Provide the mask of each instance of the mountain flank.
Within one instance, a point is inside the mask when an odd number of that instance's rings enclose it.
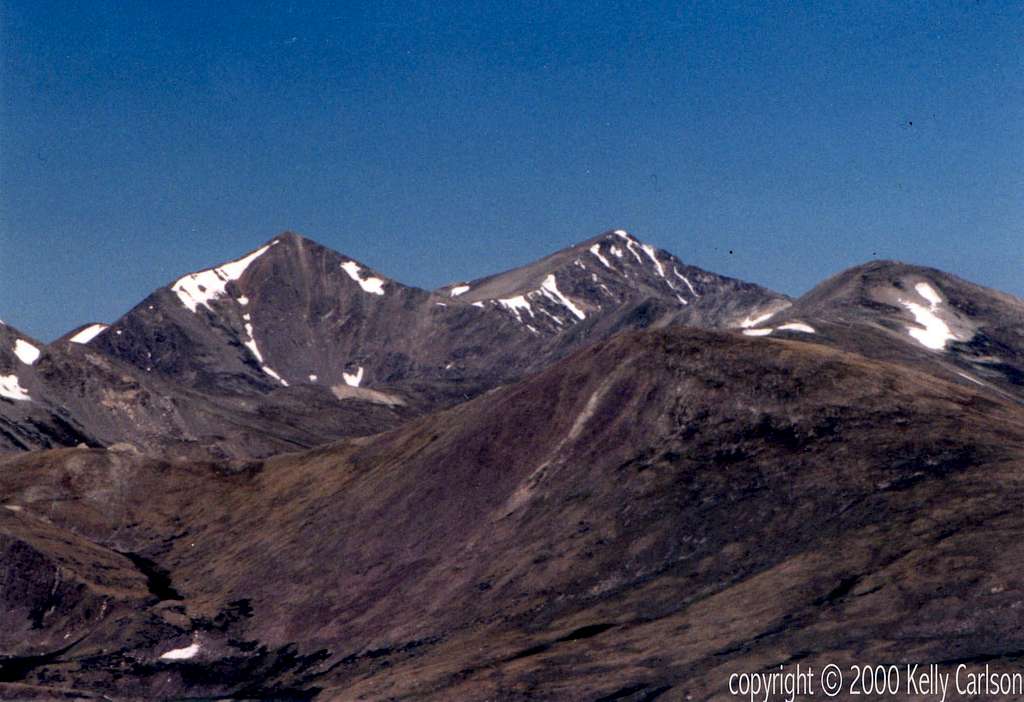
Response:
[[[92,446],[128,445],[142,451],[222,457],[264,457],[281,451],[312,447],[341,437],[376,433],[538,371],[582,346],[625,330],[685,323],[722,329],[787,303],[785,298],[757,286],[701,271],[618,230],[549,256],[535,264],[484,280],[431,292],[404,285],[348,257],[291,232],[283,233],[238,259],[186,275],[157,290],[112,324],[92,323],[78,327],[42,350],[41,376],[24,369],[9,382],[38,383],[34,393],[0,404],[0,416],[13,428],[0,438],[6,448],[16,450],[85,444]]]
[[[385,433],[248,464],[169,461],[84,448],[8,457],[0,474],[7,548],[36,555],[8,573],[10,598],[6,618],[30,635],[10,654],[22,664],[10,690],[66,689],[115,696],[320,696],[325,699],[597,699],[631,690],[671,699],[709,699],[721,692],[723,670],[767,668],[793,656],[818,667],[827,660],[987,660],[1020,651],[1021,623],[1010,603],[1021,594],[1013,556],[1021,540],[1019,471],[1024,467],[1024,415],[1019,404],[914,368],[795,339],[768,339],[676,327],[622,334],[577,352],[537,375]],[[64,578],[81,584],[56,599],[25,584],[51,581],[63,563]],[[84,538],[97,556],[74,566],[60,548]],[[169,585],[152,591],[154,572]]]

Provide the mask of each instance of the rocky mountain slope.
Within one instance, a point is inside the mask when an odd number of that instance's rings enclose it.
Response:
[[[787,306],[788,298],[749,283],[714,274],[686,264],[669,253],[642,242],[623,230],[615,230],[555,253],[526,266],[478,280],[450,285],[441,290],[462,302],[506,313],[536,335],[557,335],[564,345],[583,338],[600,339],[623,329],[662,326],[672,323],[711,329],[739,327],[755,318]]]
[[[46,399],[45,382],[41,377],[40,367],[45,364],[46,346],[6,323],[0,322],[0,450],[22,450],[60,446],[76,445],[90,440],[86,431],[70,412]]]
[[[1024,449],[1024,412],[1017,402],[907,366],[792,338],[761,338],[675,327],[616,335],[520,382],[382,434],[248,464],[158,460],[88,448],[8,456],[0,466],[0,542],[4,552],[2,693],[16,697],[73,694],[152,698],[233,696],[237,698],[582,700],[709,699],[723,695],[728,671],[768,669],[787,662],[1013,661],[1023,647],[1017,555],[1024,525],[1019,516]]]
[[[710,328],[736,326],[752,312],[776,307],[786,298],[756,286],[697,270],[619,230],[553,254],[529,266],[479,281],[447,287],[433,293],[400,284],[343,255],[293,233],[285,233],[237,261],[186,276],[150,296],[89,344],[116,358],[192,385],[233,389],[245,384],[264,386],[319,384],[333,389],[463,379],[489,387],[546,365],[585,339],[596,340],[621,329],[683,321]]]
[[[433,292],[402,285],[345,256],[293,233],[284,233],[237,260],[182,277],[153,293],[113,324],[85,324],[42,350],[38,389],[31,398],[0,398],[0,415],[12,426],[25,426],[26,411],[50,418],[28,436],[0,435],[0,446],[13,450],[85,443],[98,446],[125,444],[144,450],[232,457],[261,457],[284,450],[314,446],[332,439],[381,432],[415,416],[459,402],[543,368],[579,347],[623,330],[681,322],[709,327],[728,327],[786,303],[785,298],[757,286],[701,271],[618,230],[566,249],[523,269]]]
[[[283,234],[238,260],[178,278],[110,325],[84,325],[49,346],[0,325],[0,443],[15,451],[0,458],[0,698],[449,700],[696,700],[721,698],[729,672],[855,662],[1020,663],[1019,573],[1024,439],[1024,301],[929,268],[879,261],[842,272],[796,300],[698,269],[617,230],[505,273],[429,291],[408,287],[298,235]]]
[[[887,261],[878,261],[855,267],[830,278],[772,316],[760,320],[745,331],[747,335],[801,337],[856,352],[867,357],[903,363],[1024,403],[1024,301],[1011,295],[980,286],[935,269]]]

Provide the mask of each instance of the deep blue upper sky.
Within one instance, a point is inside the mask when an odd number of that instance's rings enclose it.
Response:
[[[925,2],[505,2],[152,2],[0,0],[2,111],[0,118],[0,317],[47,341],[80,322],[113,320],[153,289],[189,271],[240,255],[284,229],[297,230],[407,283],[428,287],[508,268],[613,227],[623,228],[693,264],[796,294],[843,268],[880,256],[940,267],[981,283],[1024,296],[1024,2],[929,0]]]

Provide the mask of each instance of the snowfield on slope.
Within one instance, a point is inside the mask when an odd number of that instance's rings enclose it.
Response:
[[[270,244],[266,245],[242,258],[217,267],[184,276],[174,283],[171,288],[185,307],[195,314],[200,305],[212,310],[209,302],[226,294],[226,286],[228,282],[238,280],[252,262],[261,256],[272,246],[278,243],[276,239]]]
[[[87,344],[97,336],[108,328],[108,325],[98,323],[87,326],[70,338],[71,343],[83,344]]]
[[[919,327],[907,327],[907,333],[925,347],[934,350],[943,350],[948,342],[958,340],[951,330],[947,323],[938,316],[942,299],[938,292],[927,283],[922,282],[915,285],[916,292],[929,303],[927,307],[912,301],[900,299],[900,301],[912,314]]]
[[[30,401],[31,399],[28,393],[20,384],[20,380],[17,375],[0,375],[0,396],[11,400],[20,401]]]
[[[21,362],[27,365],[33,365],[40,356],[40,350],[32,344],[22,339],[16,339],[14,347],[14,352]]]
[[[384,287],[385,281],[379,278],[373,276],[362,278],[362,268],[354,261],[348,261],[340,265],[352,280],[359,284],[363,291],[371,294],[380,295],[384,295]]]

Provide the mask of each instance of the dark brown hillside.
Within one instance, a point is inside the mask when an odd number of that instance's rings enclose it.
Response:
[[[1021,472],[1024,467],[1024,419],[1020,407],[918,371],[807,343],[676,329],[622,335],[576,354],[528,380],[383,434],[248,465],[161,463],[98,451],[25,454],[3,464],[2,502],[22,508],[3,520],[8,539],[27,540],[33,523],[43,518],[100,548],[138,555],[160,570],[181,600],[118,598],[128,611],[114,636],[105,615],[83,616],[82,641],[20,675],[11,685],[57,686],[121,696],[320,695],[325,699],[707,699],[722,694],[728,671],[764,668],[788,661],[984,659],[1024,651],[1020,616]],[[53,654],[65,629],[43,618],[37,647],[18,656]],[[187,661],[159,660],[162,652],[198,645]],[[16,626],[24,615],[10,605],[2,616]]]

